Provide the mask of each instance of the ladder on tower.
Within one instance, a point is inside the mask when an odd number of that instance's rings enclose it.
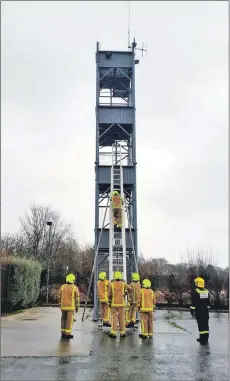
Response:
[[[118,271],[122,272],[124,281],[126,281],[126,253],[125,230],[125,223],[124,202],[122,206],[122,227],[121,229],[114,227],[114,220],[112,207],[112,203],[111,201],[110,212],[110,230],[109,237],[110,241],[109,254],[109,277],[112,281],[114,271]],[[111,196],[114,191],[118,191],[124,201],[123,178],[122,155],[122,149],[120,144],[116,143],[112,145],[112,155],[111,178]]]

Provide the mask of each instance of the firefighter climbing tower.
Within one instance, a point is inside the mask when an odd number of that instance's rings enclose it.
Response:
[[[101,51],[97,42],[96,63],[96,127],[95,196],[95,255],[96,259],[94,271],[94,321],[98,320],[97,280],[99,271],[106,271],[107,275],[111,279],[114,270],[120,270],[123,274],[124,280],[131,281],[131,272],[137,270],[137,209],[136,186],[136,136],[135,113],[135,65],[140,62],[135,59],[136,44],[134,39],[129,51]],[[112,204],[110,198],[114,189],[120,193],[124,201],[122,212],[122,225],[121,229],[114,228]]]

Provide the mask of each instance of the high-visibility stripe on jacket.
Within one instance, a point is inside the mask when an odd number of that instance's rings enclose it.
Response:
[[[111,283],[107,280],[99,280],[97,283],[98,297],[100,302],[108,302],[109,285]]]
[[[192,293],[191,301],[192,303],[190,307],[190,309],[194,310],[199,311],[207,310],[210,306],[210,297],[209,292],[207,289],[203,288],[196,288]]]
[[[123,203],[123,200],[121,196],[119,195],[114,195],[111,197],[112,203],[112,207],[116,209],[119,208],[121,208]]]
[[[125,307],[125,291],[131,292],[134,290],[124,282],[119,280],[117,282],[115,279],[115,281],[111,283],[110,287],[109,296],[109,300],[111,300],[111,307]]]
[[[142,288],[141,291],[139,304],[141,313],[142,312],[152,312],[155,307],[156,303],[156,299],[153,290],[149,289],[146,289]]]
[[[74,311],[80,304],[80,295],[79,290],[77,286],[73,284],[66,284],[62,285],[59,291],[59,296],[58,298],[61,305],[61,310],[66,311]]]
[[[131,282],[130,286],[133,288],[133,293],[129,295],[129,298],[128,299],[130,303],[132,303],[137,304],[139,299],[140,299],[141,287],[141,286],[140,282]]]

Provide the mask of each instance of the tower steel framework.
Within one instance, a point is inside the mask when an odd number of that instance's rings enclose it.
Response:
[[[94,313],[93,320],[98,321],[98,311],[97,284],[99,271],[105,271],[111,280],[112,272],[117,269],[122,270],[124,279],[131,282],[131,272],[137,270],[137,214],[136,157],[135,78],[135,65],[140,61],[135,59],[135,50],[136,44],[134,39],[129,51],[107,51],[101,50],[97,41],[96,62],[96,149],[95,172],[95,241],[94,294]],[[115,189],[119,190],[124,199],[123,218],[123,227],[120,232],[116,232],[113,225],[112,209],[110,200],[111,192]]]

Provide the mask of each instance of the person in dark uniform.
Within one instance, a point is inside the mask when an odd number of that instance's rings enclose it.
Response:
[[[192,317],[195,317],[197,321],[199,332],[199,338],[196,340],[202,344],[206,344],[208,342],[209,338],[209,318],[210,298],[209,291],[204,288],[205,284],[205,280],[199,277],[197,278],[196,278],[194,282],[196,287],[194,291],[192,292],[190,309]]]

